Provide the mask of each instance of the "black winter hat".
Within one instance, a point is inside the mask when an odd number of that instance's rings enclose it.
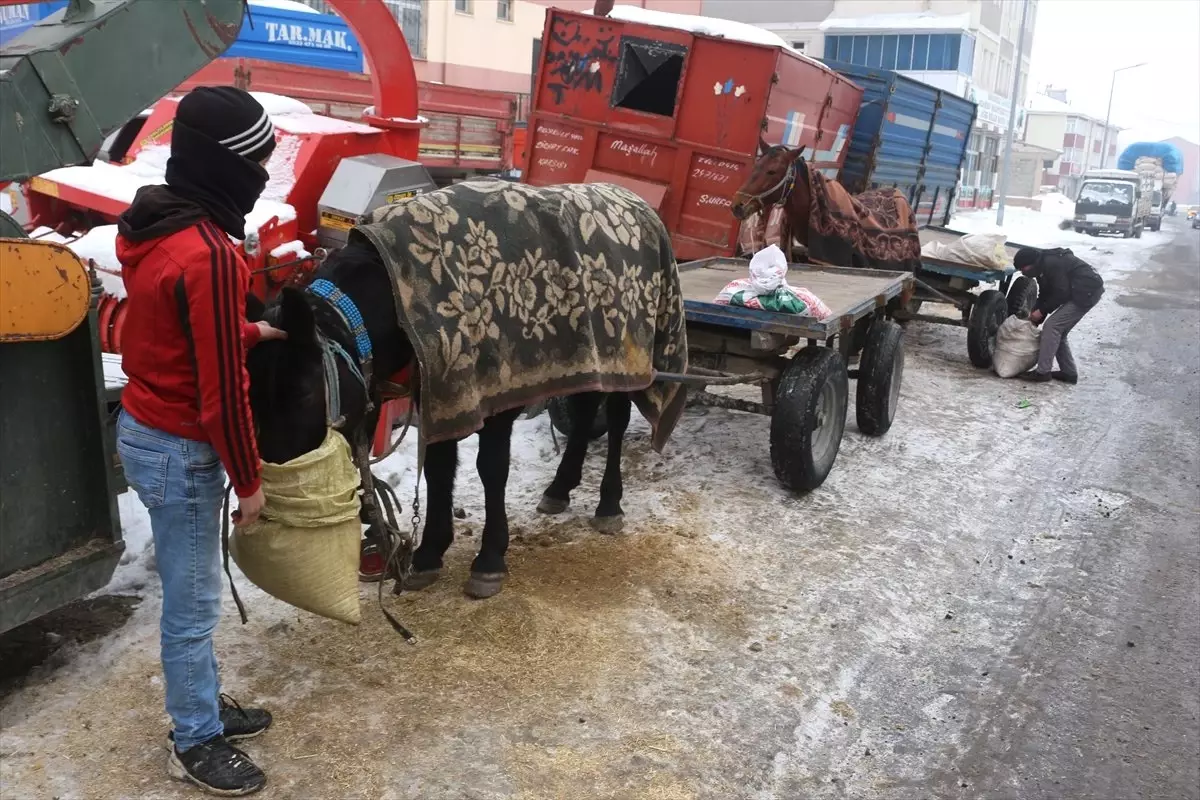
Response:
[[[1039,249],[1030,247],[1023,247],[1016,252],[1013,261],[1014,267],[1021,269],[1028,266],[1034,265],[1040,260],[1042,253]]]
[[[246,91],[230,86],[196,87],[181,100],[174,119],[196,132],[206,136],[231,151],[254,162],[261,162],[270,156],[275,147],[274,127],[264,107]]]

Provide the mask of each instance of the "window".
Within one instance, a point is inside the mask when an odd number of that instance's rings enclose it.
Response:
[[[849,37],[852,42],[852,49],[851,62],[857,65],[866,65],[867,47],[867,43],[868,37],[862,36]]]
[[[424,15],[423,0],[384,0],[385,4],[396,20],[405,36],[412,56],[419,58],[424,57]],[[301,0],[307,5],[322,13],[329,14],[335,13],[326,0]]]
[[[1047,170],[1052,169],[1054,164],[1054,160],[1053,159],[1049,160],[1043,160],[1043,169]]]
[[[907,70],[912,68],[913,35],[901,35],[898,36],[896,69],[901,70]]]
[[[958,71],[965,75],[973,75],[974,55],[975,40],[973,36],[967,35],[961,36],[960,52],[958,62]]]
[[[838,60],[838,41],[839,37],[835,36],[826,36],[824,42],[824,58],[827,60]]]
[[[921,34],[914,36],[914,48],[911,69],[916,70],[923,70],[927,69],[930,35]]]
[[[620,57],[611,102],[611,106],[673,118],[684,63],[687,53],[685,46],[626,36],[621,39]]]
[[[498,20],[513,22],[513,13],[512,4],[513,0],[497,0],[497,9],[496,16]]]
[[[456,12],[466,14],[473,14],[473,0],[454,0]]]
[[[882,61],[880,66],[885,69],[896,69],[896,54],[899,36],[894,35],[885,35],[883,38]]]
[[[846,62],[850,62],[852,58],[852,53],[853,37],[847,36],[838,36],[837,55],[838,60]]]
[[[791,44],[792,48],[800,52],[806,52],[807,46],[807,41],[792,41]],[[828,56],[828,44],[827,46],[827,58]]]
[[[871,35],[866,37],[867,41],[867,54],[865,66],[878,68],[882,62],[883,37],[879,35]]]

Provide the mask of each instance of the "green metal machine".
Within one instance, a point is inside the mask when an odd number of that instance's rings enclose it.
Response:
[[[109,581],[124,550],[116,499],[123,486],[111,428],[120,391],[105,385],[96,318],[98,282],[74,256],[60,246],[27,240],[13,218],[0,215],[0,633],[101,588]],[[107,135],[223,53],[239,35],[246,0],[72,0],[69,6],[0,48],[0,184],[66,165],[89,163]]]

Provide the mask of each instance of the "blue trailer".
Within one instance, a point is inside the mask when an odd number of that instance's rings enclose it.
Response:
[[[849,192],[858,193],[874,188],[893,186],[902,190],[916,212],[920,223],[944,226],[951,216],[954,196],[976,112],[975,104],[950,92],[920,82],[890,70],[825,60],[826,65],[851,80],[865,91],[839,179]]]

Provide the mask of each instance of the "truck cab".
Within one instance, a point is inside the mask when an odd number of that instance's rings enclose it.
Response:
[[[1141,178],[1136,172],[1128,170],[1097,170],[1086,173],[1075,204],[1074,227],[1076,231],[1096,236],[1102,234],[1121,234],[1124,238],[1139,237],[1146,224],[1149,213],[1150,195],[1142,191]]]

